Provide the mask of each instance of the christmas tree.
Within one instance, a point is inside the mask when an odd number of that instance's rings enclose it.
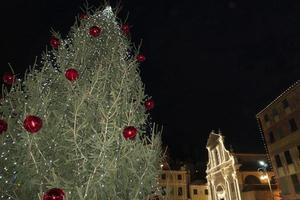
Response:
[[[138,66],[146,59],[138,50],[134,50],[129,39],[129,26],[125,24],[121,25],[117,22],[116,16],[110,7],[94,11],[88,10],[78,18],[67,37],[64,39],[56,32],[50,39],[51,50],[45,52],[42,57],[41,63],[30,68],[22,81],[16,78],[13,72],[4,74],[3,79],[5,87],[1,87],[3,98],[1,103],[0,136],[0,199],[26,200],[145,200],[157,195],[158,191],[158,179],[161,159],[160,136],[149,121],[149,112],[154,106],[153,100],[144,94],[144,87],[141,81]]]

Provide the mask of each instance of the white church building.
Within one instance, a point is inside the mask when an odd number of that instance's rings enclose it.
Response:
[[[211,132],[207,142],[208,160],[206,172],[207,183],[209,188],[212,200],[267,200],[280,199],[278,190],[274,180],[274,175],[272,171],[268,170],[264,172],[260,170],[259,161],[267,163],[267,158],[265,154],[238,154],[230,151],[225,148],[224,137],[221,133],[217,133]]]

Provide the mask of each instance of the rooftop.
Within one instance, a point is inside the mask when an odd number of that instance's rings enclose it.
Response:
[[[262,113],[269,107],[276,102],[283,96],[287,94],[291,91],[298,86],[300,87],[300,80],[297,80],[297,81],[282,93],[277,97],[263,109],[258,113],[257,113],[256,117],[258,118],[261,113]]]

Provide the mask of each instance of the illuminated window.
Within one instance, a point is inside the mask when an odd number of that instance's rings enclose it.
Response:
[[[285,151],[284,153],[287,164],[292,164],[293,162],[289,151]]]
[[[279,155],[275,155],[275,159],[277,167],[282,167],[282,163]]]
[[[290,119],[289,122],[290,127],[290,131],[293,132],[297,130],[298,129],[295,119]]]

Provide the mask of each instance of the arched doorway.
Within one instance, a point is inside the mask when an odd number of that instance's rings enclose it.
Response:
[[[223,185],[219,185],[216,187],[216,191],[218,200],[226,200],[224,186]]]

